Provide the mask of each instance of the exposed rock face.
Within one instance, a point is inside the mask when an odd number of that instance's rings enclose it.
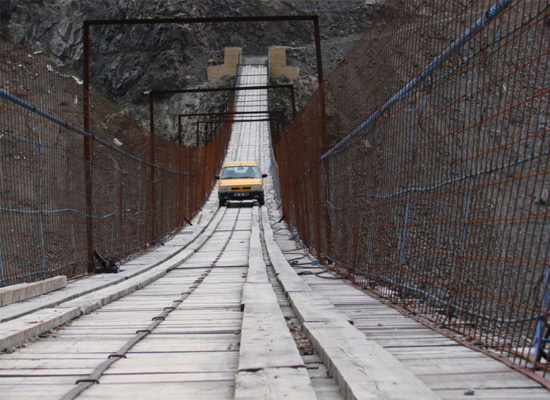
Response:
[[[316,65],[312,22],[264,23],[173,24],[128,26],[95,26],[91,28],[91,84],[103,95],[113,100],[144,125],[148,125],[147,96],[142,95],[146,90],[177,89],[198,87],[206,82],[206,66],[223,62],[223,49],[227,46],[242,47],[245,55],[267,55],[267,47],[276,45],[289,46],[288,64],[300,66],[300,80],[306,82],[298,84],[298,109],[302,106],[316,84]],[[350,0],[345,2],[325,0],[188,0],[184,2],[177,0],[41,0],[0,0],[0,12],[1,30],[17,41],[36,51],[43,51],[60,67],[81,76],[82,54],[83,20],[149,18],[281,15],[320,15],[320,20],[325,74],[331,70],[368,26],[373,14],[378,10],[380,1]],[[160,110],[185,109],[187,103],[196,103],[187,96],[181,96],[171,106],[159,106]],[[184,112],[205,111],[222,111],[219,105],[213,108],[200,100],[195,109],[188,109]],[[161,123],[157,131],[164,136],[174,136],[173,123]],[[212,96],[202,96],[207,103],[213,101]],[[158,120],[164,120],[161,113]]]

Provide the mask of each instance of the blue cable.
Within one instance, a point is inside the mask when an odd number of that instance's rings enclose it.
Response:
[[[328,151],[320,157],[324,159],[337,151],[346,144],[360,134],[377,120],[378,117],[400,100],[411,94],[412,90],[449,59],[469,41],[477,31],[487,24],[497,16],[510,5],[511,0],[501,0],[494,5],[465,32],[464,35],[454,41],[442,54],[435,58],[423,72],[407,84],[398,92],[393,96],[378,110],[373,114],[357,128]]]
[[[145,163],[150,166],[152,166],[162,171],[179,175],[191,175],[191,173],[183,173],[166,169],[136,156],[126,152],[109,143],[102,139],[95,136],[90,133],[46,112],[27,102],[0,89],[0,98],[4,98],[33,112],[65,128],[97,142],[98,143],[116,152],[136,161]]]
[[[477,177],[486,174],[495,172],[504,169],[523,164],[524,163],[535,160],[539,158],[549,156],[550,154],[550,150],[539,154],[531,155],[487,170],[478,172],[447,180],[431,186],[423,187],[416,187],[408,188],[386,195],[380,195],[369,193],[360,193],[356,196],[365,197],[369,197],[377,199],[388,199],[412,192],[424,192],[436,190],[453,183],[459,182],[468,179]]]

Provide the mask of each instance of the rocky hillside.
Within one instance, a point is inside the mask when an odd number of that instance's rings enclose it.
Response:
[[[117,104],[135,119],[148,126],[148,97],[142,93],[148,90],[193,88],[206,85],[206,69],[208,65],[222,63],[223,48],[227,46],[241,46],[245,55],[266,55],[268,46],[280,45],[289,47],[288,62],[301,68],[300,80],[296,84],[298,91],[298,108],[302,106],[316,86],[316,66],[312,23],[250,23],[188,24],[93,27],[91,31],[91,83],[96,91]],[[52,59],[60,69],[79,75],[82,70],[82,20],[146,18],[286,15],[316,14],[320,16],[324,69],[325,74],[331,70],[361,35],[381,6],[382,0],[185,0],[46,0],[1,0],[0,5],[1,31],[35,51],[41,51]],[[175,95],[158,103],[156,132],[165,137],[175,137],[177,113],[192,112],[222,111],[226,97],[220,96]]]

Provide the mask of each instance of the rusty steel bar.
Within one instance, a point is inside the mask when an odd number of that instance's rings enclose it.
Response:
[[[264,85],[262,86],[253,86],[238,88],[233,87],[213,88],[200,88],[182,89],[160,90],[151,90],[147,92],[149,97],[150,107],[149,114],[151,130],[154,130],[154,101],[155,95],[191,93],[214,92],[228,91],[233,93],[237,90],[275,89],[290,89],[292,101],[293,113],[294,117],[296,115],[296,111],[294,99],[294,85]],[[204,115],[216,115],[216,113],[184,113],[178,115],[178,141],[180,137],[182,128],[181,123],[181,117],[183,116],[188,117]],[[196,141],[195,139],[196,146],[199,146],[199,128],[197,124],[196,135]],[[221,114],[234,115],[239,115],[241,112],[227,112]],[[258,112],[259,113],[269,113],[267,112]],[[256,112],[247,112],[252,114]],[[246,112],[242,112],[243,114],[247,114]],[[151,107],[151,101],[153,105]]]
[[[178,116],[178,144],[182,145],[183,140],[182,133],[182,129],[181,118],[182,117]]]
[[[223,123],[231,123],[252,122],[268,122],[276,120],[278,120],[274,118],[252,118],[248,119],[237,119],[239,120],[229,119],[203,120],[196,121],[197,124],[202,124]]]
[[[318,84],[321,85],[324,79],[322,56],[321,44],[320,33],[319,21],[317,17],[313,19],[314,27],[314,33],[316,53],[317,70],[318,80]]]
[[[182,124],[181,119],[185,117],[187,118],[196,117],[230,117],[247,114],[261,114],[278,115],[278,117],[273,117],[258,119],[227,119],[205,120],[195,121],[196,127],[195,137],[196,136],[195,142],[196,146],[200,146],[200,128],[201,124],[220,123],[243,122],[259,122],[263,121],[270,122],[276,120],[280,121],[282,125],[282,120],[284,113],[280,111],[251,111],[249,112],[221,112],[199,113],[186,113],[178,115],[178,132],[181,132],[182,128]],[[210,140],[211,134],[208,135],[208,140]]]
[[[154,102],[152,93],[150,91],[149,96],[150,125],[149,144],[150,175],[149,179],[150,181],[150,204],[148,208],[149,221],[150,239],[151,243],[155,240],[156,236],[155,224],[156,220],[155,215],[156,195],[155,184],[155,142],[154,119]]]
[[[93,200],[91,170],[92,155],[91,146],[91,139],[85,135],[83,138],[83,144],[86,191],[86,222],[87,250],[88,254],[87,269],[88,273],[93,273],[94,269],[93,256],[94,247],[92,213],[93,215]],[[84,109],[83,118],[83,130],[90,133],[89,89],[89,78],[83,81],[83,105]],[[90,39],[89,30],[84,29],[83,42],[83,76],[89,76],[89,62],[90,56],[89,47]]]
[[[280,111],[242,111],[240,112],[220,112],[198,113],[187,113],[179,114],[179,117],[189,117],[210,116],[227,116],[247,114],[279,114],[284,112]]]
[[[202,88],[178,89],[160,90],[156,90],[150,91],[154,94],[164,95],[167,94],[195,93],[212,92],[225,92],[223,91],[234,92],[240,90],[277,89],[289,89],[291,98],[292,109],[293,113],[293,117],[295,117],[297,112],[296,111],[295,97],[294,88],[294,84],[277,84],[275,85],[264,85],[241,87]]]

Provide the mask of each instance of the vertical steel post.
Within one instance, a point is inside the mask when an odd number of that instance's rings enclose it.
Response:
[[[199,134],[200,126],[199,122],[197,122],[196,137],[196,147],[199,147]]]
[[[177,179],[178,190],[177,191],[178,195],[177,208],[177,227],[183,227],[183,218],[184,214],[183,205],[185,201],[183,192],[184,188],[184,174],[183,156],[182,135],[182,115],[178,115],[178,158],[179,172],[180,174]]]
[[[118,221],[119,225],[117,234],[119,238],[119,242],[122,242],[126,229],[124,229],[124,222],[126,221],[126,217],[124,209],[124,188],[123,181],[124,177],[122,175],[121,171],[117,169],[115,173],[116,174],[118,197],[118,212],[119,216]]]
[[[320,32],[318,16],[313,16],[314,30],[315,41],[316,55],[317,67],[318,81],[319,85],[324,81],[323,71],[322,56],[321,45]]]
[[[330,225],[328,210],[323,205],[324,189],[328,183],[328,177],[329,171],[323,168],[324,163],[321,159],[321,155],[325,152],[328,147],[327,127],[325,101],[325,96],[320,33],[318,17],[314,18],[314,31],[315,37],[318,78],[320,100],[321,132],[320,142],[318,147],[320,151],[319,158],[320,164],[318,164],[317,172],[314,176],[315,184],[316,188],[314,196],[315,212],[315,238],[318,255],[320,261],[324,262],[327,251],[323,247],[323,236],[321,232],[324,225],[325,233],[325,237],[327,237],[327,244],[330,243],[327,230]],[[325,182],[322,181],[324,176]],[[322,222],[324,219],[324,224]]]
[[[154,108],[153,93],[149,92],[150,120],[150,188],[150,199],[151,199],[148,211],[150,218],[149,222],[151,235],[149,239],[152,243],[156,237],[155,224],[155,210],[156,204],[155,181],[155,143],[154,120]]]
[[[178,144],[181,145],[182,145],[182,123],[181,121],[182,115],[178,115]]]
[[[158,218],[155,218],[160,224],[158,231],[161,234],[166,231],[166,226],[165,222],[166,218],[165,196],[167,188],[165,186],[166,179],[168,178],[169,173],[160,169],[158,173],[159,177],[159,181],[157,187],[160,197],[159,202],[159,206],[158,210],[159,214]],[[165,166],[167,158],[166,155],[167,150],[166,146],[163,146],[162,159]]]
[[[87,261],[87,273],[94,273],[93,250],[94,252],[93,227],[93,222],[92,218],[93,208],[93,189],[91,163],[92,161],[91,141],[90,137],[84,136],[83,141],[83,149],[85,184],[85,203],[86,225]],[[93,135],[90,128],[90,109],[89,105],[90,73],[89,67],[90,57],[90,26],[87,21],[84,21],[83,34],[83,125],[84,131]]]
[[[177,191],[178,195],[177,206],[177,228],[183,227],[183,220],[184,212],[183,205],[185,204],[184,195],[184,160],[183,147],[181,141],[181,116],[178,116],[179,127],[178,148],[178,167],[179,174],[177,178]]]
[[[3,287],[3,283],[5,279],[4,274],[4,269],[2,255],[2,250],[1,241],[0,243],[0,288]]]
[[[296,116],[297,112],[296,113],[295,95],[294,86],[292,86],[291,89],[291,100],[293,115],[293,120]]]

